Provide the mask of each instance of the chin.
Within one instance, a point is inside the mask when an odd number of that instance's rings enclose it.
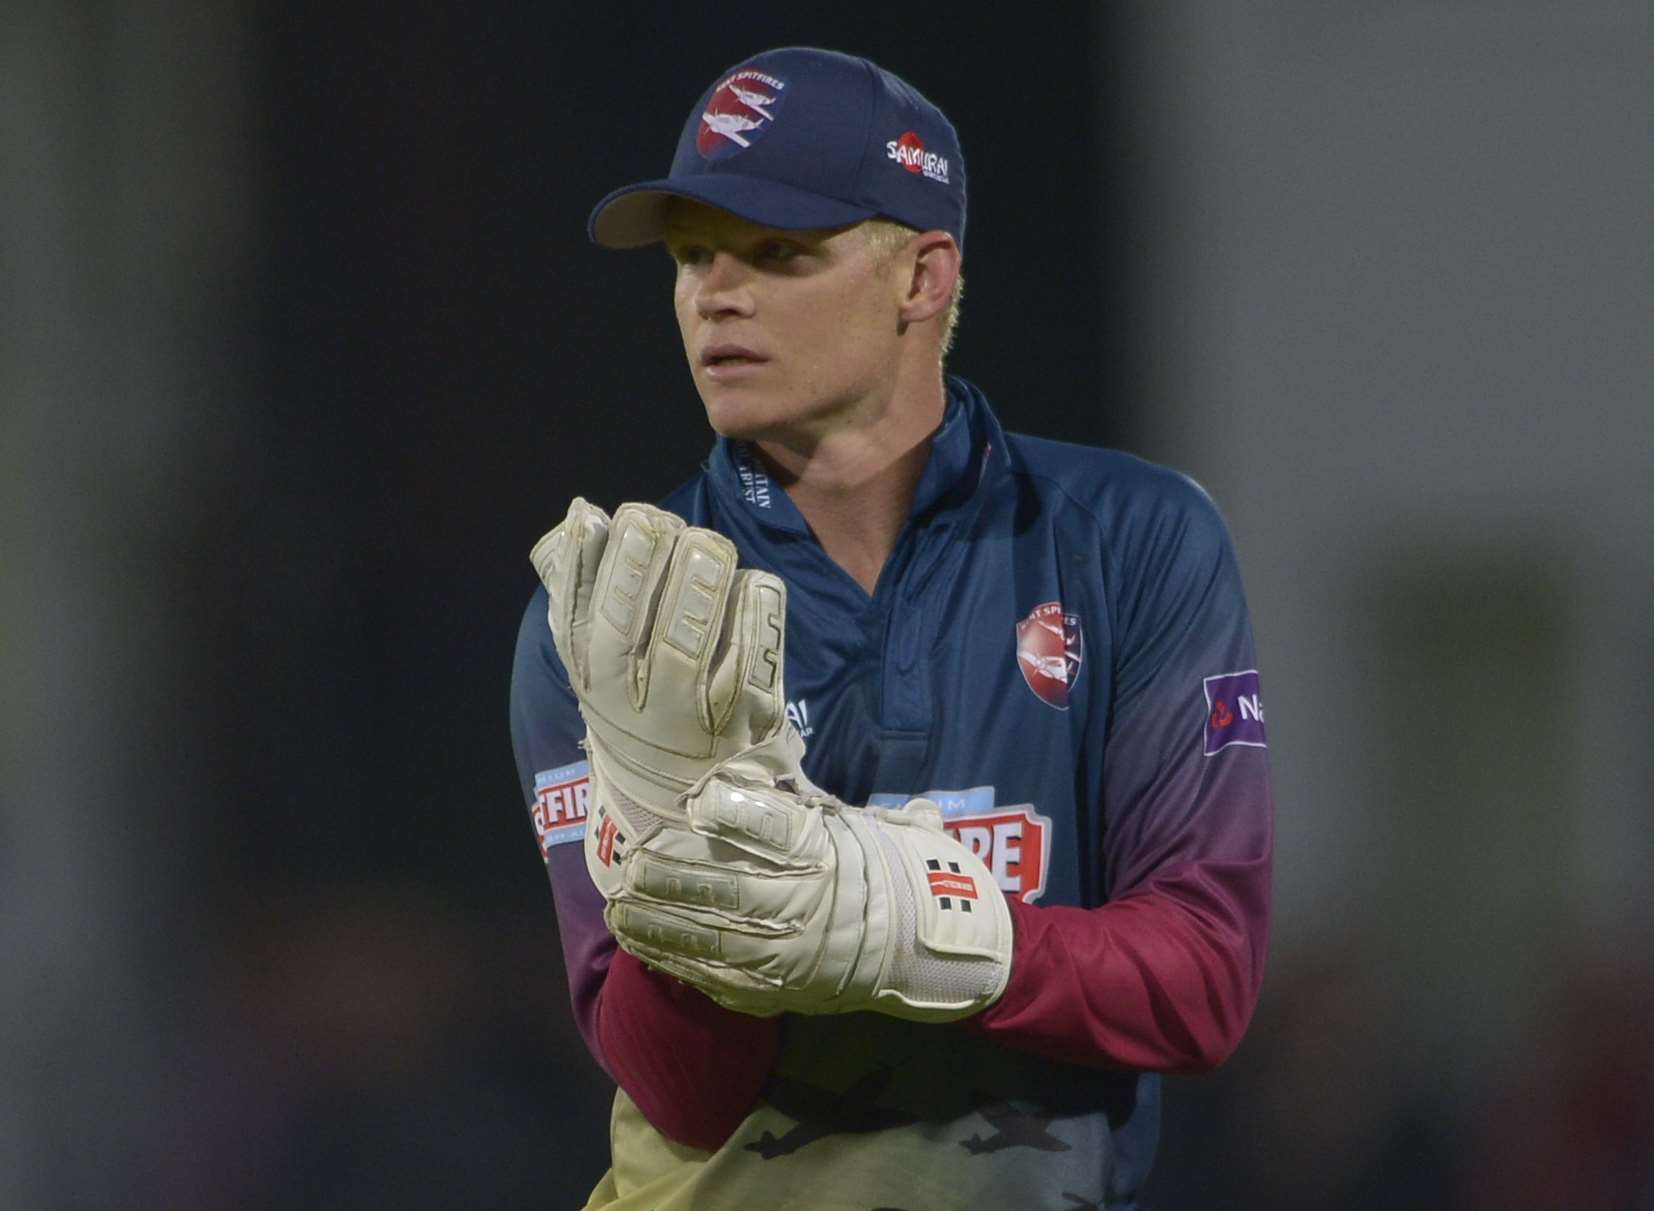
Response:
[[[775,426],[741,418],[727,418],[708,414],[710,426],[716,434],[733,441],[756,442],[776,439],[782,431]]]
[[[703,388],[700,392],[709,424],[716,433],[733,440],[757,441],[769,436],[777,429],[778,409],[769,401],[744,392],[733,392],[725,388],[714,387],[710,391]]]

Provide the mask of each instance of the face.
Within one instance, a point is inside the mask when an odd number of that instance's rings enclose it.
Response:
[[[669,215],[666,243],[676,265],[675,310],[692,374],[714,430],[738,439],[808,442],[877,415],[892,395],[897,369],[901,287],[857,227],[800,232],[767,228],[700,204],[676,200]]]

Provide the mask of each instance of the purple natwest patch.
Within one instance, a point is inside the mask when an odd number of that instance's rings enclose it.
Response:
[[[1231,745],[1267,747],[1263,711],[1259,689],[1259,675],[1255,669],[1208,677],[1204,679],[1206,711],[1204,755],[1211,756]]]

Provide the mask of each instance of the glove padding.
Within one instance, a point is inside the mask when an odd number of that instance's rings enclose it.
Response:
[[[815,1014],[870,1010],[916,1021],[943,1022],[976,1013],[999,999],[1009,978],[1013,934],[1008,904],[983,863],[944,831],[937,805],[919,798],[896,810],[848,806],[814,788],[796,767],[801,742],[784,751],[745,755],[715,769],[686,799],[689,829],[665,829],[632,850],[624,864],[622,886],[610,897],[604,919],[622,947],[647,963],[696,986],[728,1008],[760,1016],[786,1012]]]
[[[626,852],[668,826],[686,826],[681,797],[719,763],[751,750],[784,743],[788,733],[783,686],[785,588],[773,574],[737,569],[737,553],[729,539],[646,504],[624,504],[611,517],[577,497],[563,521],[536,544],[530,557],[549,594],[549,626],[587,728],[586,747],[591,766],[585,848],[588,870],[605,897],[619,888],[619,862]]]

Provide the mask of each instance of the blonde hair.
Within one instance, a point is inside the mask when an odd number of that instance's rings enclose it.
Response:
[[[861,226],[881,268],[885,267],[918,231],[911,227],[885,218],[874,218],[864,222]],[[964,290],[964,278],[961,272],[956,278],[951,297],[942,318],[939,359],[944,360],[952,347]]]

